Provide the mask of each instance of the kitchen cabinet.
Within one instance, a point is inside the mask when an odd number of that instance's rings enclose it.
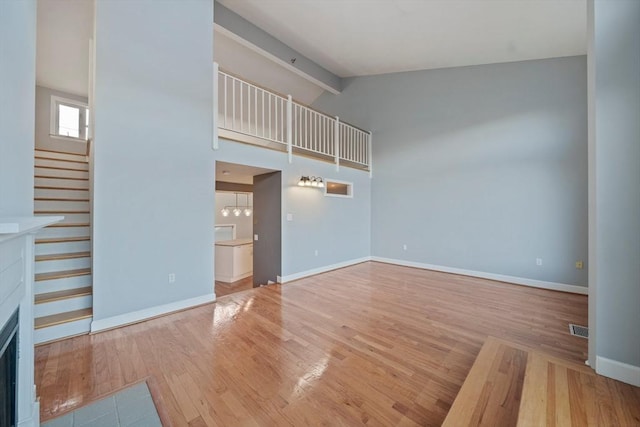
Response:
[[[253,244],[251,240],[247,239],[232,240],[217,242],[215,244],[215,280],[227,283],[231,283],[250,276],[253,274]]]

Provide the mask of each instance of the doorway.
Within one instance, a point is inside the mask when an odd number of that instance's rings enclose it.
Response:
[[[215,166],[216,176],[216,190],[214,259],[215,269],[215,294],[219,297],[275,282],[281,274],[281,171],[239,164],[217,161]]]

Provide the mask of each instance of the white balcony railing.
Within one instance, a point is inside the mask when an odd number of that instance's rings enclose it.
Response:
[[[224,136],[238,139],[244,142],[254,142],[276,149],[288,152],[290,162],[294,153],[305,154],[334,162],[338,167],[342,165],[371,170],[371,134],[356,127],[340,121],[338,117],[332,117],[296,102],[290,96],[285,97],[221,71],[217,71],[217,79],[215,79],[214,90],[218,95],[217,111],[218,117],[218,128]],[[254,141],[256,138],[265,142]]]

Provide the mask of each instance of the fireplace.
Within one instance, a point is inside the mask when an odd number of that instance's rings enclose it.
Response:
[[[9,319],[0,332],[0,426],[5,426],[12,427],[16,425],[17,405],[17,368],[19,315],[17,310]]]
[[[34,241],[37,230],[63,219],[63,217],[0,217],[0,427],[39,427],[39,404],[34,383],[33,294]]]

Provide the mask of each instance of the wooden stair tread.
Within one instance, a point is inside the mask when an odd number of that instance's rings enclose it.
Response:
[[[510,346],[490,336],[485,342],[453,404],[442,426],[446,427],[461,426],[502,425],[516,425],[526,366],[527,352],[523,349]]]
[[[35,262],[44,261],[49,261],[58,260],[71,259],[91,257],[91,254],[88,250],[84,252],[64,253],[55,254],[39,255],[35,256]]]
[[[55,272],[43,273],[35,274],[35,281],[53,280],[57,279],[73,277],[87,275],[91,274],[91,268],[84,268],[82,269],[68,270]]]
[[[48,148],[47,149],[38,147],[34,149],[34,153],[36,154],[40,152],[45,152],[62,154],[66,155],[81,156],[81,157],[86,155],[83,154],[66,151],[58,150],[56,150]]]
[[[43,197],[35,197],[34,200],[37,201],[53,201],[74,202],[89,202],[89,199],[83,199],[63,198]]]
[[[34,189],[53,190],[75,191],[87,191],[88,193],[89,189],[87,188],[76,188],[68,187],[50,186],[36,185],[35,184]]]
[[[39,329],[58,325],[92,317],[92,308],[87,308],[79,310],[41,317],[34,319],[34,325],[35,329]]]
[[[87,211],[66,210],[37,210],[33,212],[35,213],[33,214],[88,214],[91,212]]]
[[[87,181],[90,179],[88,178],[66,177],[62,176],[54,176],[37,174],[33,176],[35,177],[34,178],[56,179],[68,180]]]
[[[44,244],[63,243],[74,242],[87,241],[91,240],[89,236],[80,236],[76,237],[66,237],[46,238],[36,239],[35,242],[37,244]]]
[[[64,228],[83,227],[88,227],[91,225],[88,223],[56,223],[50,225],[44,228]]]
[[[84,172],[89,172],[87,169],[69,168],[58,166],[56,166],[38,165],[37,164],[33,166],[36,168],[44,169],[61,170],[69,171]]]
[[[88,160],[76,160],[59,158],[43,156],[41,155],[38,155],[34,156],[35,159],[44,160],[56,161],[72,163],[87,164],[88,164]]]
[[[73,298],[92,295],[92,286],[70,289],[60,291],[44,293],[35,295],[34,302],[36,304],[40,304],[57,301]]]

